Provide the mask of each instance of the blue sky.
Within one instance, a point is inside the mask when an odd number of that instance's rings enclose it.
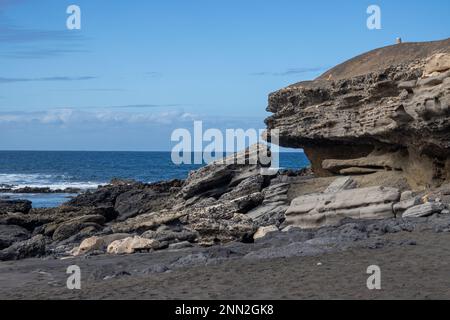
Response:
[[[450,37],[450,2],[446,0],[413,1],[399,0],[380,1],[348,0],[344,1],[258,0],[152,0],[38,0],[0,0],[0,150],[171,150],[170,134],[175,128],[192,127],[192,120],[204,120],[207,127],[223,128],[263,128],[268,93],[295,82],[315,78],[327,69],[356,55],[378,47],[393,44],[397,36],[406,41],[422,41],[443,39]],[[67,8],[72,3],[81,7],[82,30],[66,30]],[[367,30],[367,7],[372,4],[380,5],[382,12],[382,30]]]

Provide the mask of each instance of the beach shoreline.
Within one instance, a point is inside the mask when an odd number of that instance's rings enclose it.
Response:
[[[386,235],[374,245],[374,239],[347,243],[348,247],[323,253],[319,251],[278,258],[250,258],[238,254],[239,250],[250,253],[269,246],[274,252],[288,245],[294,235],[288,236],[273,245],[270,238],[260,244],[248,245],[244,250],[238,244],[225,247],[230,250],[221,252],[221,248],[197,249],[189,248],[176,251],[166,251],[120,256],[103,255],[62,260],[58,259],[29,259],[0,263],[0,299],[107,299],[123,299],[127,300],[146,299],[156,300],[161,299],[252,300],[303,299],[450,299],[448,288],[449,252],[445,249],[450,237],[450,233],[437,233],[430,231],[404,232]],[[81,270],[81,290],[69,290],[66,286],[67,277],[66,270],[69,265],[79,265]],[[381,267],[381,290],[369,290],[366,285],[368,277],[367,269],[371,264]],[[201,259],[197,252],[210,252],[223,259],[211,258]],[[173,263],[185,259],[185,265]]]

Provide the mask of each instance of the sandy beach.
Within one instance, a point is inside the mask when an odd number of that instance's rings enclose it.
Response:
[[[315,250],[308,250],[298,244],[299,250],[290,252],[295,255],[278,258],[268,258],[270,252],[281,252],[300,235],[284,234],[275,242],[272,237],[250,245],[233,244],[224,248],[188,249],[119,256],[96,256],[63,260],[55,259],[28,259],[19,261],[3,262],[0,266],[0,299],[220,299],[437,299],[450,299],[450,253],[447,247],[450,240],[450,233],[439,233],[429,230],[396,233],[354,242],[345,241],[335,248],[326,248],[330,251],[323,254],[324,246],[319,245]],[[82,290],[69,290],[66,286],[66,267],[74,264],[80,266],[82,273]],[[381,269],[381,290],[368,290],[366,284],[368,276],[366,272],[369,265],[378,265]],[[248,254],[267,249],[265,257],[253,258]]]

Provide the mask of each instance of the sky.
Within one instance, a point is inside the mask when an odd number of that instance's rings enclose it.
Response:
[[[174,145],[170,138],[176,128],[191,128],[194,120],[203,120],[205,128],[264,129],[268,94],[295,82],[313,79],[335,65],[366,51],[395,43],[397,36],[408,42],[438,40],[450,37],[450,0],[385,0],[308,1],[294,0],[135,0],[0,0],[0,150],[118,150],[151,151],[170,150]],[[66,28],[67,7],[74,4],[81,8],[81,30],[70,30]],[[366,25],[369,5],[378,5],[381,10],[381,30],[369,30]]]

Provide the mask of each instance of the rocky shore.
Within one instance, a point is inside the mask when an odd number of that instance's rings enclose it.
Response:
[[[203,277],[192,268],[215,268],[219,274],[226,273],[226,266],[241,271],[244,265],[279,267],[283,260],[290,269],[314,257],[335,260],[335,268],[351,268],[336,257],[358,256],[367,251],[378,252],[380,263],[386,263],[405,248],[442,256],[442,245],[426,249],[431,243],[442,244],[450,232],[450,40],[436,42],[398,45],[376,50],[353,59],[329,71],[315,81],[295,84],[270,95],[268,110],[275,114],[266,120],[268,130],[279,129],[281,146],[304,148],[312,164],[312,170],[281,171],[270,176],[256,160],[266,146],[256,145],[229,157],[256,161],[217,161],[189,174],[186,180],[173,180],[149,184],[116,180],[93,191],[82,193],[58,208],[36,209],[27,201],[0,200],[0,251],[1,269],[15,281],[20,277],[15,268],[46,273],[53,279],[44,285],[47,293],[57,295],[63,291],[64,283],[55,275],[61,266],[75,262],[87,270],[92,283],[84,297],[91,298],[107,288],[114,291],[126,282],[139,283],[155,274],[170,277],[191,271],[198,281]],[[28,296],[22,291],[9,292],[15,288],[11,280],[4,280],[0,294],[5,297]],[[215,295],[205,298],[228,297],[219,288]],[[183,280],[179,290],[185,290],[188,280]],[[230,282],[241,280],[241,276],[231,276]],[[429,261],[440,261],[440,257],[434,256]],[[267,297],[263,292],[255,298]],[[30,282],[36,284],[38,275]],[[178,291],[175,297],[184,297]],[[162,289],[154,294],[164,294]]]
[[[124,254],[195,247],[213,247],[236,243],[250,244],[272,233],[290,232],[295,230],[310,235],[323,232],[334,232],[337,238],[342,233],[345,237],[356,221],[366,221],[377,220],[370,229],[382,229],[400,231],[412,231],[414,219],[421,218],[434,222],[432,228],[441,231],[449,227],[450,217],[447,206],[450,202],[450,185],[445,185],[432,191],[415,192],[392,187],[370,186],[375,182],[370,179],[366,182],[363,177],[317,178],[309,175],[289,176],[281,174],[272,177],[261,176],[256,168],[220,166],[213,164],[191,174],[186,181],[174,181],[151,184],[134,183],[117,181],[96,191],[80,195],[61,207],[48,209],[33,209],[28,201],[0,201],[0,260],[13,260],[34,257],[45,257],[60,258],[69,256],[109,254]],[[320,191],[292,198],[296,188],[306,188],[308,184]],[[361,238],[370,237],[371,232],[365,231]],[[444,221],[440,227],[435,221]]]
[[[0,194],[4,193],[23,194],[62,194],[60,193],[67,194],[77,194],[82,192],[82,190],[78,188],[53,189],[52,189],[48,187],[25,187],[15,188],[14,186],[8,185],[0,185]]]

